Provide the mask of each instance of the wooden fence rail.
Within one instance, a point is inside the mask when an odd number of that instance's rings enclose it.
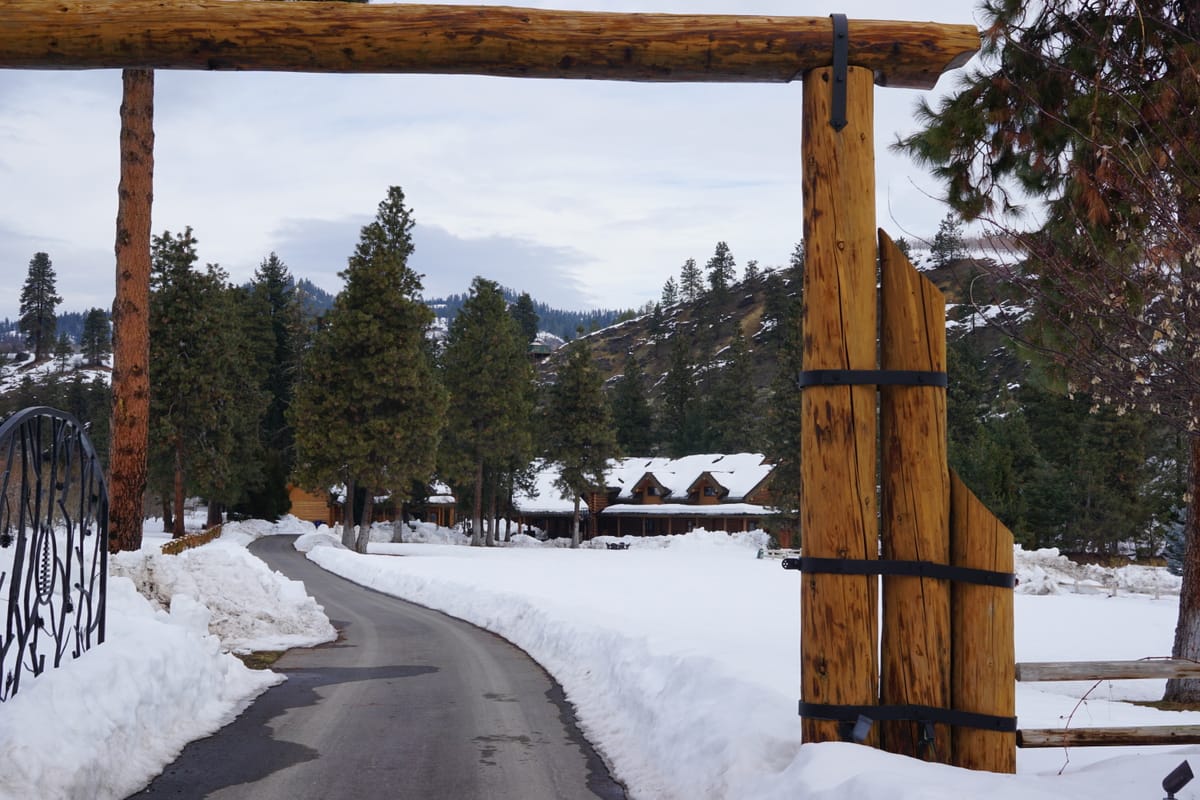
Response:
[[[1200,678],[1200,662],[1181,659],[1162,658],[1131,661],[1032,662],[1025,662],[1016,664],[1016,680],[1027,682],[1084,681],[1130,679]]]
[[[1025,729],[1017,730],[1017,746],[1021,748],[1184,745],[1200,744],[1200,725],[1149,726]],[[1131,661],[1032,662],[1017,663],[1016,680],[1024,682],[1079,681],[1186,678],[1200,677],[1200,662],[1181,659],[1160,658]]]

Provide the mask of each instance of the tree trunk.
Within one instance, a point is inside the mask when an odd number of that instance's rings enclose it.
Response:
[[[362,516],[362,520],[355,543],[355,551],[363,554],[367,553],[367,547],[370,540],[370,532],[372,527],[372,523],[374,500],[374,493],[372,487],[367,487],[364,503]]]
[[[223,520],[223,507],[221,503],[211,499],[208,504],[205,528],[208,529],[221,524]]]
[[[342,541],[343,545],[349,549],[355,548],[354,523],[354,498],[356,490],[355,480],[349,479],[346,484],[346,499],[343,505],[343,522]]]
[[[483,463],[480,459],[476,465],[476,470],[474,486],[474,500],[472,514],[472,529],[471,546],[481,546],[482,542],[481,536],[482,532],[483,482]]]
[[[120,172],[115,246],[116,280],[112,319],[113,323],[112,411],[110,424],[109,523],[109,551],[138,550],[142,542],[143,502],[147,478],[148,423],[150,398],[148,309],[151,262],[150,250],[153,177],[153,128],[154,72],[146,70],[123,71],[123,98],[120,110]]]
[[[574,500],[573,526],[572,531],[572,548],[578,548],[581,542],[580,531],[580,498],[577,493]]]
[[[1178,617],[1172,657],[1200,661],[1200,520],[1197,513],[1196,497],[1200,487],[1200,436],[1191,436],[1189,442],[1189,464],[1187,478],[1189,503],[1185,523],[1185,548]],[[1200,703],[1200,678],[1168,679],[1163,701],[1183,703]]]
[[[162,530],[165,533],[171,533],[173,529],[173,521],[174,517],[172,510],[171,499],[166,496],[161,496],[160,501],[162,512],[163,525]]]
[[[177,538],[185,535],[185,488],[183,458],[183,439],[176,439],[174,453],[174,485],[173,490],[174,505],[173,514],[174,518],[173,537]]]
[[[487,532],[486,547],[495,547],[497,520],[497,489],[494,479],[489,488],[489,515],[490,519]]]

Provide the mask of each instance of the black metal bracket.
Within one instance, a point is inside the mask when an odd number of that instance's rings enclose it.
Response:
[[[848,69],[848,21],[845,14],[836,13],[830,15],[833,27],[832,75],[833,79],[830,124],[833,129],[839,132],[847,126],[847,91]]]
[[[924,386],[943,388],[948,387],[948,377],[946,372],[906,370],[865,370],[819,369],[801,371],[798,380],[799,388],[814,386],[849,386],[860,385],[893,386],[897,385]]]
[[[1012,589],[1016,584],[1016,574],[920,561],[874,559],[854,559],[800,557],[783,559],[782,567],[786,570],[795,570],[813,574],[905,576],[947,580],[978,585]]]
[[[860,743],[868,737],[871,723],[898,721],[939,724],[1000,732],[1014,732],[1017,728],[1017,718],[913,704],[887,705],[872,706],[810,703],[800,700],[799,705],[799,714],[804,717],[842,723],[848,733],[847,740]]]

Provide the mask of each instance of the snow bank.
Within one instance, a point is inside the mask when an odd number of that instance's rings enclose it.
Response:
[[[130,579],[114,576],[108,581],[108,641],[66,666],[23,681],[21,691],[0,708],[0,752],[6,753],[4,767],[0,772],[0,797],[94,800],[125,797],[145,785],[192,740],[210,734],[234,719],[255,696],[284,678],[272,672],[250,670],[233,656],[222,652],[219,639],[196,632],[207,625],[202,609],[185,599],[169,613],[159,610],[140,595]]]
[[[145,551],[120,553],[110,559],[110,574],[129,577],[145,597],[162,609],[171,609],[181,596],[188,596],[211,612],[207,631],[218,637],[224,649],[244,652],[250,649],[279,650],[331,641],[337,637],[321,607],[307,593],[303,584],[273,571],[244,548],[223,538],[172,557]]]
[[[1027,551],[1018,546],[1014,547],[1017,593],[1041,595],[1067,593],[1139,594],[1157,596],[1165,594],[1179,595],[1182,578],[1161,567],[1129,565],[1114,568],[1073,562],[1053,547]]]

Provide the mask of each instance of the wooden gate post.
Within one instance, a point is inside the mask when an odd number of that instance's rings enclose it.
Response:
[[[886,385],[880,389],[882,545],[884,559],[950,564],[950,492],[947,460],[946,389],[936,385]],[[913,705],[950,708],[950,584],[945,578],[885,576],[882,581],[881,696],[882,705]],[[891,239],[881,231],[879,235],[881,302],[880,356],[882,369],[942,373],[946,370],[945,300],[940,290],[919,274]],[[936,725],[932,742],[920,722],[904,721],[883,724],[883,748],[891,752],[948,763],[951,757],[950,728],[943,724]]]
[[[963,711],[1009,717],[1015,716],[1014,602],[1012,589],[957,583],[952,588],[952,700],[955,708]],[[1009,573],[1014,570],[1013,535],[976,497],[953,472],[951,478],[951,560],[955,566]],[[953,734],[954,765],[970,769],[1009,773],[1016,772],[1016,733],[956,727]]]
[[[803,84],[802,148],[805,258],[802,329],[804,370],[875,370],[877,325],[873,110],[873,71],[849,66],[845,86],[846,125],[839,130],[832,127],[834,69],[826,66],[806,72]],[[873,560],[879,556],[876,487],[876,388],[872,386],[809,386],[801,392],[802,417],[800,523],[805,557]],[[873,706],[877,701],[877,577],[805,573],[802,577],[801,634],[801,678],[803,703]],[[804,741],[840,740],[839,723],[805,716],[801,727]]]

